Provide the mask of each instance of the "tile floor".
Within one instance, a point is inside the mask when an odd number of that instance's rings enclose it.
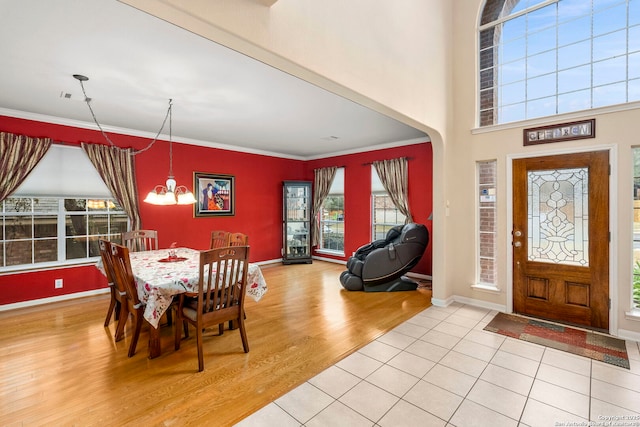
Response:
[[[281,427],[296,426],[455,426],[459,427],[476,426],[640,426],[640,352],[638,342],[627,341],[631,370],[620,368],[579,356],[483,331],[496,312],[461,304],[453,304],[447,308],[430,307],[381,337],[240,422],[236,427],[273,426]]]

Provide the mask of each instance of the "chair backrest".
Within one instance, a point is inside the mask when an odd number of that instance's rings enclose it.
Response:
[[[229,242],[228,246],[246,246],[249,244],[248,241],[248,236],[242,233],[236,232],[234,233],[230,233],[229,236]]]
[[[211,232],[211,236],[210,249],[214,249],[229,246],[229,233],[226,231],[219,230],[215,230]]]
[[[248,273],[249,246],[239,246],[235,247],[225,247],[200,252],[199,289],[197,313],[198,317],[215,317],[215,323],[219,323],[236,318],[243,313],[244,298],[246,293],[245,289]]]
[[[139,251],[158,250],[158,234],[156,230],[133,230],[122,233],[122,242],[129,250],[135,252]]]
[[[111,245],[111,249],[113,264],[115,275],[115,279],[125,290],[127,298],[135,309],[139,308],[141,303],[138,294],[134,275],[132,271],[129,254],[129,249],[125,246],[112,243]]]
[[[100,254],[102,261],[103,267],[109,286],[113,286],[115,290],[119,292],[122,296],[125,292],[125,290],[123,286],[120,282],[116,280],[116,275],[114,267],[112,251],[112,242],[106,240],[100,239],[99,242]]]
[[[112,256],[111,253],[111,242],[107,240],[99,239],[99,247],[102,264],[106,278],[108,282],[109,286],[114,286],[115,274],[113,270]]]

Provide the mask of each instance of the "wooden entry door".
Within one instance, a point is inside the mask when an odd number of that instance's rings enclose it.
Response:
[[[609,319],[609,151],[591,152],[513,160],[513,274],[514,312],[608,331]]]

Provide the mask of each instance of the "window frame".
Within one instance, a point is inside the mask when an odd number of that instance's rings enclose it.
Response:
[[[345,225],[344,219],[345,215],[344,180],[344,167],[340,167],[336,169],[336,173],[329,192],[319,211],[318,216],[320,234],[317,247],[315,252],[340,256],[344,256],[345,241],[344,237]],[[337,202],[338,206],[342,206],[342,209],[338,209],[342,214],[325,209],[325,203],[329,200],[333,201],[335,199],[342,200]],[[324,245],[335,243],[336,248],[325,248]],[[335,219],[330,218],[335,214]]]
[[[627,104],[640,102],[640,75],[630,74],[634,63],[640,62],[640,49],[637,42],[632,44],[636,37],[631,33],[640,33],[639,5],[625,0],[619,0],[596,9],[590,4],[589,11],[576,17],[569,18],[559,12],[564,0],[543,0],[531,5],[523,0],[488,0],[483,7],[477,32],[478,38],[477,52],[478,56],[477,83],[478,102],[476,119],[479,128],[502,125],[547,117],[616,106],[624,108]],[[527,52],[529,48],[536,43],[529,40],[544,31],[530,31],[526,25],[521,35],[523,43],[524,56],[511,63],[502,61],[505,55],[504,25],[519,19],[534,21],[536,12],[541,15],[547,7],[554,7],[553,19],[544,30],[554,30],[553,45],[544,44],[545,51],[552,53],[554,64],[551,71],[545,75],[552,78],[553,85],[545,85],[545,87],[555,86],[550,94],[536,99],[540,93],[526,87],[540,77],[530,75],[529,64],[540,52]],[[586,19],[590,29],[595,19],[602,18],[609,11],[615,12],[615,8],[624,8],[625,17],[624,26],[595,34],[590,30],[587,37],[578,40],[560,41],[560,31],[573,23]],[[522,89],[524,98],[511,99],[511,104],[502,102],[514,92],[505,91],[507,84],[503,81],[505,65],[517,66],[519,60],[523,61],[523,79],[508,83],[523,85]],[[592,55],[601,51],[595,44],[620,31],[624,32],[624,52],[596,58]],[[587,62],[568,66],[560,64],[563,50],[574,47],[588,41],[590,57]],[[599,68],[611,65],[618,56],[624,58],[624,66],[613,67],[625,75],[616,81],[600,82],[595,81]],[[562,76],[577,72],[582,75],[579,69],[587,65],[589,81],[586,87],[561,89]],[[581,93],[584,102],[571,105],[566,101],[570,96],[573,101]],[[548,105],[535,113],[535,107],[552,100],[552,108],[548,111]],[[504,118],[510,108],[521,111],[510,118]],[[616,88],[621,88],[621,95],[616,99],[610,98]],[[576,82],[575,77],[565,81]],[[613,74],[608,72],[601,75]],[[524,4],[524,8],[517,7]]]
[[[118,206],[113,198],[98,199],[85,197],[72,198],[67,196],[61,197],[49,196],[45,197],[11,196],[0,202],[0,273],[83,264],[94,263],[99,259],[97,240],[102,237],[119,243],[123,226],[127,231],[130,227],[130,220],[124,210]],[[30,242],[30,263],[12,264],[7,264],[7,248],[18,242]],[[13,218],[30,218],[30,236],[10,237],[7,231],[7,221]],[[48,240],[56,241],[56,259],[38,262],[36,256],[38,250],[35,243]],[[55,236],[40,237],[36,234],[37,218],[55,218],[56,226]],[[85,217],[85,234],[67,235],[68,219],[81,216]],[[75,239],[84,240],[85,257],[68,257],[67,243]],[[106,216],[107,229],[105,233],[92,231],[91,219],[100,216]],[[11,211],[6,208],[16,199],[30,200],[30,207],[23,211]],[[76,210],[66,210],[65,201],[84,200],[84,208]],[[48,204],[39,211],[39,200],[47,200]],[[55,210],[51,209],[55,202],[57,206]],[[103,208],[98,207],[95,203],[101,203]],[[123,224],[118,229],[114,224]]]
[[[489,160],[476,162],[476,184],[477,188],[476,215],[476,228],[477,232],[476,253],[476,286],[485,288],[498,289],[497,252],[497,200],[497,159]]]
[[[632,206],[632,220],[631,247],[632,251],[631,262],[630,304],[631,311],[640,315],[640,147],[632,147],[632,184],[633,192],[631,200]],[[636,258],[636,247],[637,245],[638,254]]]

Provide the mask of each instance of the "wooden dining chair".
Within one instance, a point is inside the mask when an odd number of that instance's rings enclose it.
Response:
[[[122,244],[126,246],[129,250],[134,252],[141,251],[158,250],[158,232],[155,230],[130,230],[122,233]]]
[[[214,249],[229,246],[229,232],[220,230],[215,230],[211,232],[210,249]]]
[[[246,246],[249,244],[248,241],[248,236],[245,234],[237,232],[233,232],[235,233],[229,233],[229,242],[228,246]]]
[[[129,255],[129,249],[125,246],[112,243],[111,247],[113,259],[113,263],[116,280],[123,284],[126,292],[126,297],[127,311],[132,315],[134,324],[134,329],[128,353],[128,357],[132,357],[135,353],[136,348],[142,326],[145,321],[143,314],[145,309],[145,304],[140,301],[134,276],[131,267]]]
[[[111,241],[100,239],[99,244],[100,254],[104,271],[108,282],[111,296],[109,308],[105,319],[104,326],[108,327],[112,316],[115,312],[115,319],[117,322],[116,331],[114,337],[116,341],[120,341],[123,337],[124,328],[128,317],[128,307],[126,297],[126,292],[121,282],[116,280],[111,247]]]
[[[248,272],[249,246],[239,246],[207,250],[200,253],[199,279],[198,292],[180,294],[176,318],[175,337],[175,349],[179,351],[181,342],[181,329],[179,325],[183,322],[186,338],[189,332],[188,324],[194,326],[196,331],[198,358],[198,371],[204,371],[203,338],[203,332],[205,328],[231,321],[238,325],[245,354],[249,351],[249,347],[244,324],[244,302]]]

